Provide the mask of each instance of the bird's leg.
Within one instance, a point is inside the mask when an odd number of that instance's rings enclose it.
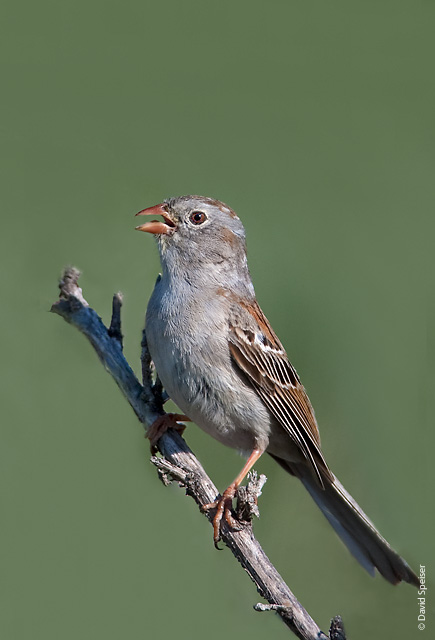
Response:
[[[202,511],[207,511],[216,507],[216,513],[213,519],[214,543],[216,547],[220,539],[220,527],[223,516],[228,524],[232,529],[237,529],[238,524],[231,512],[232,506],[232,502],[236,494],[238,488],[247,474],[262,454],[264,452],[258,449],[254,449],[240,473],[219,498],[212,503],[209,503],[202,506]]]
[[[149,428],[146,434],[146,438],[150,440],[151,453],[154,455],[157,449],[156,445],[161,436],[170,428],[174,429],[181,435],[184,431],[186,427],[177,421],[191,421],[186,415],[170,413],[166,413],[157,418]]]

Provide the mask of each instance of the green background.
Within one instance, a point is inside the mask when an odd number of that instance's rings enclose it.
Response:
[[[236,209],[247,229],[250,264],[258,298],[309,391],[320,425],[324,451],[331,467],[385,535],[416,569],[423,563],[433,581],[433,431],[430,412],[434,380],[433,226],[434,204],[434,3],[427,1],[219,0],[88,2],[3,0],[1,11],[1,178],[2,404],[1,451],[2,547],[0,636],[6,640],[43,639],[193,638],[290,637],[275,615],[253,612],[259,594],[227,550],[215,552],[209,525],[176,485],[166,490],[157,479],[139,423],[83,337],[48,310],[57,296],[57,279],[64,265],[73,263],[83,270],[81,282],[87,299],[108,322],[113,291],[124,293],[125,354],[137,372],[144,312],[160,263],[151,237],[134,232],[134,213],[169,196],[197,193],[222,199]],[[417,593],[407,584],[394,588],[378,577],[372,580],[349,555],[301,486],[266,458],[256,468],[268,476],[254,529],[262,545],[305,607],[325,631],[333,614],[342,614],[350,638],[417,637]],[[190,425],[185,437],[222,490],[240,470],[241,459]],[[432,635],[435,623],[427,621],[426,639]]]

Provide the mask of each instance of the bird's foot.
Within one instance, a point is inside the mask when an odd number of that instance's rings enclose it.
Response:
[[[158,417],[149,428],[146,436],[150,441],[150,445],[152,456],[157,452],[157,443],[160,438],[169,428],[173,428],[181,435],[185,429],[185,425],[179,423],[179,421],[191,421],[188,417],[182,414],[166,413],[163,415]]]
[[[213,538],[215,547],[219,550],[218,543],[221,538],[220,530],[223,517],[231,529],[236,531],[241,529],[240,523],[235,518],[232,513],[232,504],[238,489],[236,483],[232,483],[224,492],[223,495],[213,502],[202,506],[202,511],[208,511],[212,509],[216,509],[216,513],[213,518],[212,524],[214,533]]]

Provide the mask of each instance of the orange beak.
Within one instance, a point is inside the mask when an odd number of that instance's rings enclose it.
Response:
[[[157,220],[150,221],[136,227],[136,230],[142,231],[158,235],[166,235],[172,233],[176,225],[165,209],[165,205],[163,203],[147,208],[137,213],[136,216],[146,215],[159,216],[163,216],[164,222]]]

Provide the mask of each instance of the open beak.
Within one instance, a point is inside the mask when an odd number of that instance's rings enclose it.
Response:
[[[165,209],[165,205],[163,203],[145,209],[137,213],[136,216],[146,215],[159,216],[163,217],[164,222],[157,220],[152,220],[136,227],[136,230],[142,231],[158,235],[166,235],[172,233],[176,226],[174,222]]]

